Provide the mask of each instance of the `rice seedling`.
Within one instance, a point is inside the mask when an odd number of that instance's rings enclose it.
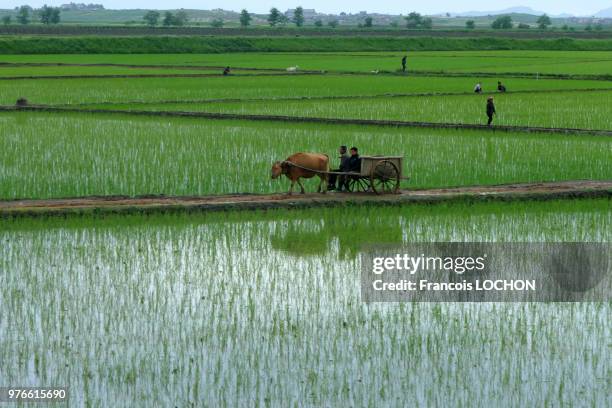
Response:
[[[216,103],[147,105],[134,107],[129,105],[113,105],[105,107],[117,109],[194,111],[228,113],[357,119],[391,120],[480,124],[486,124],[485,106],[488,95],[472,95],[450,96],[446,95],[427,97],[394,97],[370,99],[354,99],[238,102]],[[497,114],[493,123],[503,125],[598,129],[607,130],[612,128],[612,91],[596,91],[592,92],[568,92],[533,94],[495,94],[495,101]]]
[[[408,55],[408,71],[468,72],[503,72],[569,74],[609,74],[612,60],[608,51],[570,51],[514,50],[492,51],[432,51],[330,52],[243,52],[206,54],[147,54],[33,55],[2,55],[2,62],[30,62],[47,63],[52,62],[75,63],[114,63],[118,64],[220,66],[230,65],[238,67],[273,68],[283,69],[296,65],[307,70],[348,71],[369,72],[373,70],[395,71],[399,69],[401,56]]]
[[[504,81],[512,91],[527,90],[584,89],[612,89],[610,82],[574,80],[570,81],[525,79],[521,78],[486,78],[402,77],[383,75],[327,75],[270,76],[264,75],[243,77],[238,76],[207,78],[100,78],[72,80],[50,79],[0,81],[0,103],[13,105],[18,97],[25,97],[35,104],[124,103],[137,101],[143,103],[162,101],[195,101],[205,99],[234,98],[242,99],[249,98],[302,97],[368,95],[380,95],[388,93],[471,93],[476,82],[480,80],[486,90],[494,90],[498,79]]]
[[[210,406],[274,405],[395,405],[399,398],[415,405],[447,406],[481,401],[487,405],[605,405],[607,400],[607,342],[609,338],[610,303],[530,304],[365,304],[360,301],[358,248],[367,243],[425,241],[612,241],[610,229],[599,228],[612,222],[609,199],[538,203],[452,204],[430,206],[337,208],[300,211],[232,212],[224,214],[86,217],[4,220],[0,232],[0,362],[2,383],[28,385],[69,384],[71,405],[131,406],[135,405]],[[305,235],[299,246],[288,245],[292,230]]]
[[[23,112],[0,114],[0,124],[3,130],[0,136],[0,195],[1,199],[69,197],[91,195],[142,195],[146,194],[197,195],[251,192],[255,193],[286,192],[286,181],[270,180],[270,164],[297,151],[327,152],[332,158],[339,145],[357,145],[363,154],[402,155],[406,156],[404,173],[412,177],[403,188],[413,188],[579,179],[610,179],[612,169],[609,165],[612,143],[606,137],[536,134],[521,134],[468,131],[276,123],[272,122],[219,121],[179,118],[60,114]],[[313,183],[306,183],[307,189],[314,191]]]

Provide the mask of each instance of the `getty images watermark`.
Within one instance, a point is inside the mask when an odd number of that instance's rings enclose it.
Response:
[[[399,247],[385,246],[365,247],[361,254],[361,295],[364,302],[388,302],[411,301],[436,302],[515,302],[519,301],[544,302],[610,301],[611,288],[612,244],[602,243],[415,243]]]

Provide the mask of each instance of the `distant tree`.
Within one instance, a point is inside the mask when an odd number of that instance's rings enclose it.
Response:
[[[187,23],[188,19],[188,14],[184,11],[182,10],[177,12],[174,18],[174,25],[179,26],[183,26]]]
[[[406,23],[406,27],[409,28],[419,28],[422,24],[422,17],[419,13],[415,12],[411,12],[406,18],[405,16]]]
[[[475,29],[475,21],[473,20],[469,20],[467,21],[466,21],[465,25],[467,29]]]
[[[31,7],[24,5],[19,8],[17,13],[17,17],[16,18],[19,24],[26,25],[30,23],[30,17]]]
[[[518,26],[519,29],[529,29],[530,27],[530,25],[525,23],[519,23]]]
[[[152,27],[157,25],[159,21],[160,15],[160,13],[156,11],[148,11],[143,17],[147,25]]]
[[[322,27],[323,25],[323,21],[321,19],[317,19],[314,23],[315,26],[318,27]]]
[[[248,27],[250,24],[251,20],[251,16],[247,10],[246,9],[242,9],[240,16],[240,23],[242,27]]]
[[[280,21],[280,15],[281,15],[278,9],[274,7],[270,10],[270,12],[267,19],[270,26],[276,26]]]
[[[58,7],[53,7],[50,14],[50,23],[53,24],[59,24],[59,23],[61,19],[61,9]]]
[[[549,16],[545,14],[541,15],[536,22],[537,23],[539,28],[541,29],[545,29],[552,24],[551,20]]]
[[[513,26],[513,24],[511,16],[505,15],[507,16],[501,16],[497,17],[495,21],[490,26],[494,29],[511,29]]]
[[[364,23],[364,27],[365,27],[369,28],[373,26],[373,18],[368,16],[368,17],[365,18]]]
[[[284,14],[282,12],[279,16],[279,20],[278,22],[279,24],[284,26],[285,25],[289,22],[289,18]]]
[[[569,30],[569,26],[566,24],[565,24],[560,28],[565,31]]]
[[[294,10],[293,21],[297,27],[299,27],[303,26],[304,22],[304,18],[303,9],[300,5]]]
[[[327,25],[332,28],[336,28],[338,26],[338,22],[339,23],[337,19],[332,19],[327,22]]]
[[[2,21],[3,25],[10,25],[12,21],[12,17],[10,15],[6,15],[2,17]]]
[[[593,29],[593,28],[590,24],[588,25],[583,29],[586,31],[592,31]]]
[[[433,22],[431,18],[423,18],[420,13],[415,12],[411,12],[405,17],[406,23],[406,28],[416,29],[420,28],[421,29],[431,29],[433,25]]]
[[[397,20],[392,20],[394,21],[391,21],[389,25],[392,27],[396,28],[400,25],[399,24]]]
[[[174,15],[170,12],[168,11],[164,13],[164,18],[162,24],[165,26],[170,26],[174,25],[175,19]]]
[[[39,18],[41,23],[44,24],[50,24],[51,12],[52,8],[46,5],[44,5],[38,12]]]
[[[602,31],[603,29],[603,25],[601,24],[596,24],[595,27],[594,27],[596,31]]]
[[[211,26],[215,28],[221,28],[224,26],[224,22],[222,19],[218,18],[216,19],[215,19],[211,22]]]

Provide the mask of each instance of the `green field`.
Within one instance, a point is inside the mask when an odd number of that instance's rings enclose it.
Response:
[[[195,54],[136,54],[128,55],[114,54],[74,55],[70,54],[56,55],[1,55],[0,62],[17,63],[51,63],[55,62],[89,64],[104,63],[154,65],[221,66],[283,69],[296,65],[305,70],[348,71],[369,72],[374,70],[395,72],[401,68],[400,61],[403,55],[408,55],[408,72],[430,71],[454,73],[478,72],[550,74],[610,74],[612,66],[612,57],[610,51],[511,51],[421,51],[413,50],[407,45],[405,50],[399,51],[371,52],[331,52],[309,53],[290,52]]]
[[[0,218],[0,385],[70,385],[70,406],[550,406],[609,406],[610,303],[362,303],[360,296],[360,252],[365,245],[426,242],[612,242],[612,200],[567,198],[559,201],[477,202],[383,206],[356,204],[317,209],[102,215],[98,213],[52,217]],[[611,52],[587,51],[409,51],[409,74],[396,73],[402,52],[176,54],[0,55],[0,67],[0,200],[123,195],[195,196],[199,195],[285,193],[289,181],[270,179],[270,164],[300,150],[327,153],[336,167],[338,145],[358,146],[362,155],[401,155],[405,157],[403,189],[507,184],[529,182],[612,179],[612,138],[601,131],[612,131]],[[485,122],[485,97],[494,95],[498,113],[493,127],[474,129],[357,125],[172,116],[177,111],[472,124]],[[12,110],[18,98],[26,98],[29,104],[72,109],[68,111]],[[76,78],[83,75],[158,75],[150,78]],[[558,132],[529,133],[524,126],[555,127]],[[294,65],[317,74],[291,75],[284,70]],[[35,66],[39,64],[119,64],[115,66]],[[216,66],[233,66],[235,75],[223,78]],[[190,73],[214,74],[196,78],[162,77]],[[498,79],[508,86],[508,94],[494,92]],[[479,80],[487,94],[475,95],[472,90]],[[517,126],[507,132],[495,128],[496,124]],[[308,193],[316,190],[316,181],[305,182]],[[600,130],[597,135],[565,129]]]
[[[369,52],[390,51],[481,51],[485,50],[576,51],[612,51],[612,43],[607,33],[600,33],[599,38],[577,39],[562,35],[556,38],[540,33],[523,38],[519,32],[499,35],[490,32],[482,36],[482,32],[462,38],[448,36],[443,32],[430,31],[424,35],[408,36],[384,36],[368,35],[367,32],[341,36],[302,36],[291,33],[268,36],[263,32],[258,35],[237,36],[219,35],[190,35],[179,28],[172,29],[177,35],[162,32],[157,35],[151,35],[145,32],[140,35],[132,35],[124,32],[117,35],[99,35],[95,27],[91,31],[86,29],[80,30],[67,36],[57,35],[19,35],[19,31],[13,31],[13,36],[0,36],[0,54],[149,54],[209,54],[246,52],[250,53],[287,52]]]
[[[4,164],[0,169],[0,198],[45,198],[96,195],[142,195],[147,194],[200,195],[247,192],[256,193],[281,192],[287,189],[287,180],[270,180],[269,175],[270,165],[296,151],[320,151],[333,153],[340,144],[360,146],[362,154],[400,154],[406,157],[404,173],[412,177],[403,187],[414,188],[581,179],[612,179],[612,140],[607,137],[582,135],[557,135],[423,129],[396,129],[392,128],[240,121],[208,121],[199,119],[140,117],[108,115],[26,113],[2,113],[0,123],[4,131],[0,138],[0,158]],[[307,188],[314,192],[316,181],[306,181]]]
[[[12,318],[4,321],[0,337],[0,378],[12,384],[40,383],[70,384],[71,405],[167,405],[178,406],[305,405],[312,406],[353,404],[357,406],[395,405],[398,399],[420,406],[470,405],[475,399],[488,406],[531,405],[543,406],[576,405],[601,406],[606,405],[610,303],[530,304],[363,304],[359,298],[359,249],[363,244],[421,241],[612,241],[611,230],[599,226],[612,223],[609,200],[587,200],[539,203],[417,206],[401,208],[364,207],[360,208],[230,213],[224,215],[122,216],[5,221],[0,236],[0,271],[0,295],[4,312]],[[300,236],[300,240],[286,239],[291,234]]]
[[[320,117],[349,119],[390,120],[482,124],[486,123],[487,118],[483,113],[488,95],[479,96],[471,94],[458,96],[408,97],[401,97],[319,100],[301,101],[256,101],[200,104],[195,103],[183,104],[118,105],[96,106],[101,108],[131,110],[184,111],[269,115],[281,115],[301,117]],[[574,92],[545,93],[505,94],[496,96],[497,124],[504,125],[554,127],[559,128],[612,129],[612,118],[610,110],[612,103],[612,90],[593,92]]]

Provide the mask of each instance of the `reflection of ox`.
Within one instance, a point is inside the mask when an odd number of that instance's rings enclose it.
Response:
[[[324,172],[329,172],[329,158],[326,154],[312,153],[295,153],[282,162],[277,161],[273,164],[271,172],[272,179],[276,179],[283,174],[287,176],[291,181],[291,185],[288,194],[292,194],[295,182],[297,182],[301,189],[301,194],[305,193],[304,187],[299,178],[311,178],[315,176],[319,177],[320,181],[317,192],[326,192],[328,174]]]

